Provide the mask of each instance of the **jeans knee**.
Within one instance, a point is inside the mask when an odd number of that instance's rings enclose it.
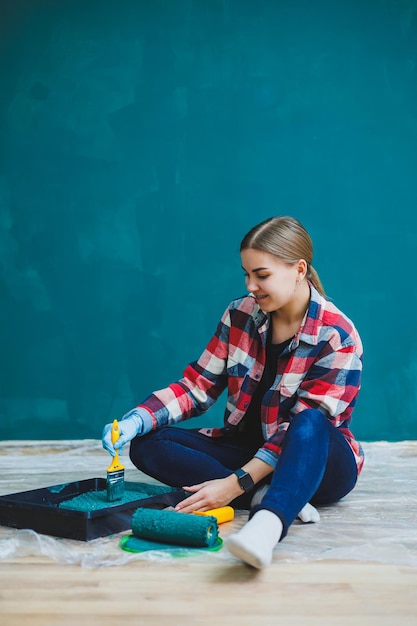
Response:
[[[140,465],[141,460],[143,460],[144,456],[142,452],[143,450],[143,442],[141,437],[138,436],[132,439],[130,443],[129,454],[130,459],[135,466],[139,469],[141,469]]]
[[[306,409],[298,414],[292,420],[289,430],[296,430],[302,433],[307,438],[320,433],[327,431],[328,427],[328,420],[318,409]]]

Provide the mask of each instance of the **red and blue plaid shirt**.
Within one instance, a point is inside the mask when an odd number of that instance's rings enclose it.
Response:
[[[351,321],[329,301],[323,297],[310,284],[311,294],[309,307],[299,331],[278,360],[277,375],[271,388],[263,397],[260,414],[265,442],[255,455],[272,466],[276,464],[287,429],[294,415],[308,408],[319,409],[343,434],[355,455],[358,472],[363,468],[363,451],[350,430],[351,416],[359,392],[362,366],[362,345],[359,335]],[[188,365],[181,380],[149,396],[138,408],[145,409],[152,419],[152,428],[171,425],[201,414],[208,410],[227,387],[227,397],[223,428],[201,429],[206,435],[214,437],[233,431],[245,415],[264,371],[269,318],[260,308],[253,296],[249,294],[232,302],[225,312],[214,335],[198,360]]]

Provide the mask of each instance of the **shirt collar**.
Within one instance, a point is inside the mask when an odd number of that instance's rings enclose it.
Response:
[[[301,326],[290,347],[293,348],[297,347],[301,341],[311,345],[317,345],[319,335],[321,314],[325,300],[309,281],[310,291],[310,300],[309,305],[302,322]],[[266,333],[269,326],[269,316],[262,311],[258,305],[258,309],[254,316],[255,325],[260,333]]]
[[[325,300],[319,293],[310,281],[309,283],[310,289],[310,303],[301,324],[300,329],[291,344],[290,348],[295,348],[300,344],[300,340],[313,346],[317,345],[319,337],[321,314]],[[263,333],[265,338],[269,325],[269,316],[257,305],[258,309],[254,316],[255,321],[255,325],[259,333]]]
[[[299,331],[294,340],[297,346],[301,341],[311,345],[317,345],[319,336],[320,326],[320,322],[322,315],[322,311],[325,300],[309,281],[310,291],[310,302]]]
[[[253,318],[255,326],[260,336],[264,346],[266,345],[266,341],[269,324],[269,316],[262,311],[257,303],[253,312]],[[253,297],[252,293],[248,294]]]

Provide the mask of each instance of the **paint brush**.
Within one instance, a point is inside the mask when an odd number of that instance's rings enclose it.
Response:
[[[110,465],[107,469],[107,500],[110,502],[116,501],[122,499],[124,491],[124,467],[119,460],[119,450],[117,449]],[[120,431],[117,419],[113,421],[111,432],[111,439],[113,446],[120,437]]]

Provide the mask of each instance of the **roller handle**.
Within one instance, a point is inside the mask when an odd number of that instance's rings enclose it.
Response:
[[[203,516],[211,516],[216,518],[219,524],[230,521],[234,519],[234,510],[231,506],[222,507],[202,512],[197,511],[193,512],[194,515]]]

